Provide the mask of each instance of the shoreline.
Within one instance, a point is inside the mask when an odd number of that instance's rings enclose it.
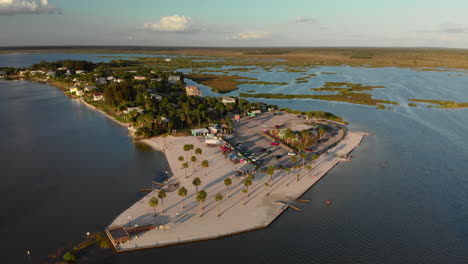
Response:
[[[344,139],[317,160],[316,165],[310,172],[303,168],[290,172],[281,171],[274,174],[270,195],[265,195],[264,183],[268,181],[268,174],[257,172],[248,197],[241,192],[243,186],[242,181],[232,176],[232,172],[237,167],[229,162],[214,148],[203,148],[205,158],[210,162],[210,166],[207,170],[198,167],[187,177],[177,158],[181,154],[184,158],[186,154],[182,149],[183,144],[194,144],[196,148],[203,145],[194,136],[180,137],[168,136],[166,144],[161,137],[139,140],[155,149],[164,153],[174,176],[169,179],[177,181],[189,190],[189,195],[185,198],[186,208],[180,209],[181,204],[180,197],[175,193],[168,192],[164,202],[166,209],[163,213],[159,212],[156,217],[152,217],[152,209],[148,206],[148,202],[151,197],[157,197],[157,189],[148,193],[139,201],[121,213],[108,227],[119,225],[124,226],[137,224],[139,226],[151,223],[157,226],[169,226],[169,229],[148,231],[140,235],[133,237],[128,241],[120,244],[113,244],[116,252],[124,252],[210,240],[265,228],[272,224],[288,207],[288,202],[279,205],[278,201],[288,201],[287,197],[298,199],[321,179],[342,160],[338,156],[350,154],[362,141],[366,133],[348,131]],[[198,216],[199,205],[195,201],[194,191],[191,182],[197,175],[202,181],[201,189],[207,190],[208,197],[204,210],[203,218]],[[225,199],[221,202],[222,214],[218,217],[215,212],[218,204],[211,198],[217,193],[222,193]],[[229,190],[230,196],[226,198],[226,189],[221,178],[226,177],[231,177],[233,183]],[[300,181],[296,181],[296,173],[301,175]],[[192,171],[192,163],[188,169]],[[110,236],[107,229],[106,234]]]

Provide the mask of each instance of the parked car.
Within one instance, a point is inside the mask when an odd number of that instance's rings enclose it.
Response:
[[[307,151],[305,152],[313,152],[313,148],[307,148],[303,150]]]
[[[278,129],[282,127],[279,125],[275,125],[275,129],[276,128]]]
[[[288,152],[288,155],[291,156],[295,156],[298,155],[294,152]]]
[[[271,142],[270,145],[279,145],[279,142]]]
[[[270,154],[273,152],[270,150],[268,150],[267,153]]]
[[[280,155],[276,155],[275,158],[277,160],[283,157]]]
[[[258,151],[260,152],[264,152],[268,149],[265,148],[263,148]]]

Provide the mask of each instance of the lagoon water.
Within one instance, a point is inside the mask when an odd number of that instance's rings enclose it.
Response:
[[[157,261],[183,262],[200,261],[210,263],[468,263],[468,109],[450,110],[407,106],[407,98],[440,99],[468,102],[468,77],[464,74],[445,72],[418,72],[407,69],[387,68],[381,69],[342,67],[322,67],[310,69],[310,73],[322,71],[340,73],[335,75],[320,75],[311,79],[309,84],[296,84],[292,81],[303,74],[286,72],[238,73],[243,76],[255,76],[262,80],[292,82],[287,86],[242,85],[240,90],[230,93],[235,95],[243,91],[254,90],[273,93],[304,93],[312,87],[319,87],[325,81],[346,81],[371,85],[383,85],[388,88],[371,92],[378,98],[401,102],[391,110],[378,110],[373,107],[313,100],[273,100],[253,99],[304,111],[323,110],[332,112],[350,121],[352,129],[371,133],[353,153],[355,157],[351,163],[341,163],[303,196],[312,202],[299,205],[301,212],[287,210],[270,228],[217,240],[104,257],[96,263],[147,263]],[[161,153],[138,148],[127,138],[125,130],[103,116],[64,96],[60,90],[50,86],[16,81],[12,82],[0,81],[0,154],[2,165],[0,196],[3,202],[0,229],[4,243],[1,258],[9,263],[29,263],[24,251],[31,250],[34,262],[62,246],[79,239],[87,232],[100,231],[118,214],[138,198],[137,189],[146,187],[154,174],[165,170],[167,165]],[[203,95],[218,95],[211,92],[202,86]],[[331,206],[325,207],[325,200],[332,200]]]

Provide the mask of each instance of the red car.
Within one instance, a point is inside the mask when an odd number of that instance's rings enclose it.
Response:
[[[258,151],[260,152],[264,152],[268,149],[265,148],[263,148]]]
[[[278,129],[282,127],[278,125],[275,125],[275,129],[276,128]]]
[[[311,148],[310,148],[303,149],[307,152],[311,152],[315,151]]]
[[[277,142],[271,142],[270,145],[279,145],[279,143]]]

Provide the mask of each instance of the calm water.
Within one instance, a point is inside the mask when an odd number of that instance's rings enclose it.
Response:
[[[392,110],[377,110],[372,107],[306,100],[267,100],[280,106],[303,110],[321,110],[332,111],[350,121],[352,129],[372,133],[353,154],[356,158],[350,163],[342,163],[303,196],[311,200],[310,204],[300,204],[302,212],[287,210],[270,228],[223,239],[112,256],[101,259],[97,263],[148,263],[156,261],[228,263],[468,263],[468,109],[451,111],[407,106],[407,97],[468,101],[468,82],[465,76],[452,76],[446,72],[416,72],[405,69],[361,69],[346,67],[326,67],[310,71],[340,72],[336,75],[319,76],[307,84],[292,84],[288,86],[242,86],[240,90],[253,90],[288,93],[301,93],[326,81],[349,81],[371,85],[384,85],[390,88],[374,92],[377,97],[403,103]],[[0,194],[3,201],[0,231],[5,241],[1,255],[12,263],[25,263],[24,253],[28,248],[37,256],[49,253],[64,244],[83,236],[86,231],[99,231],[137,198],[136,190],[147,185],[151,175],[166,169],[164,158],[159,153],[142,151],[136,148],[126,135],[126,131],[97,113],[63,96],[62,92],[52,87],[28,83],[0,81],[0,139],[2,167],[2,182]],[[278,73],[269,81],[288,81],[301,77],[301,73]],[[332,205],[326,208],[324,200],[332,200]],[[266,81],[271,73],[261,73]],[[211,93],[203,86],[205,96]]]

